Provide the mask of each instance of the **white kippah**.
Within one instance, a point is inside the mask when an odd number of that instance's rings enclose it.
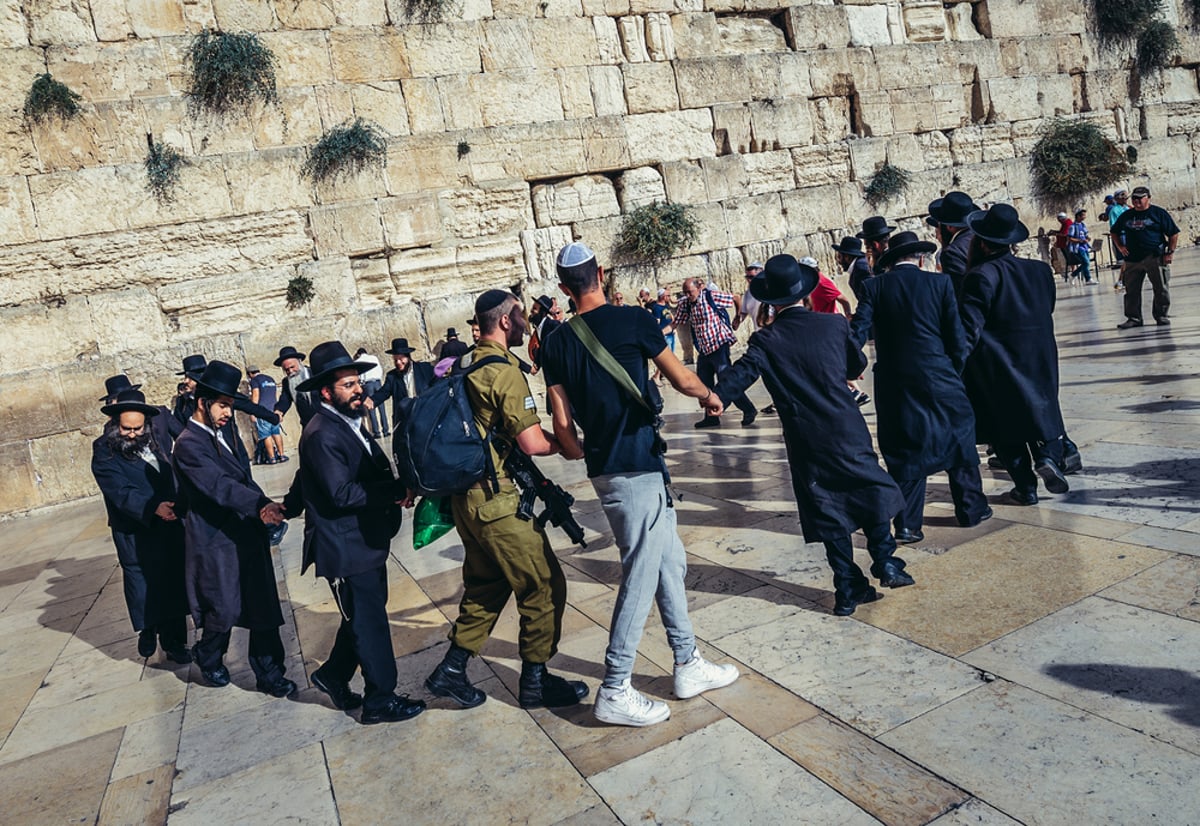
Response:
[[[556,262],[556,266],[562,268],[571,268],[595,259],[595,254],[591,249],[581,242],[574,242],[565,246],[560,250]]]
[[[799,259],[799,263],[814,269],[818,269],[818,262],[813,257],[806,256]]]

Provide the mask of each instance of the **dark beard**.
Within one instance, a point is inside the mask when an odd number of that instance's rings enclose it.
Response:
[[[114,454],[128,460],[135,459],[147,448],[154,450],[155,444],[152,432],[148,428],[141,434],[131,439],[122,436],[118,428],[106,429],[105,437],[108,445]]]
[[[360,405],[357,409],[350,406],[355,399],[361,400],[362,396],[360,395],[343,402],[337,399],[332,400],[332,406],[345,417],[355,419],[361,418],[368,412]]]

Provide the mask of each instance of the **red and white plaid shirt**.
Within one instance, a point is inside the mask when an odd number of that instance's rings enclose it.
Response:
[[[686,300],[680,302],[675,318],[676,324],[686,323],[690,325],[695,347],[703,355],[709,355],[719,349],[722,345],[736,341],[736,337],[731,327],[719,317],[705,296],[706,291],[711,297],[713,304],[719,307],[730,308],[735,307],[733,294],[714,289],[704,289],[694,302]]]

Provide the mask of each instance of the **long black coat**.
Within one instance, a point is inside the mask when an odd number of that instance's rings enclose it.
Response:
[[[802,307],[791,307],[778,314],[773,323],[751,336],[747,353],[719,375],[716,392],[726,406],[761,377],[780,415],[801,526],[807,542],[842,538],[859,528],[887,523],[903,507],[903,498],[895,482],[879,465],[866,424],[846,385],[847,379],[859,376],[867,361],[850,336],[850,328],[840,315],[810,312]]]
[[[227,441],[248,475],[250,472],[251,462],[238,428],[236,424],[236,417],[231,417],[222,430]],[[276,424],[280,421],[280,414],[254,403],[243,397],[234,397],[233,410]],[[196,411],[197,401],[194,395],[183,395],[177,399],[173,417],[185,427]],[[174,434],[177,439],[179,433]]]
[[[978,464],[973,411],[960,376],[966,360],[966,342],[951,281],[945,274],[924,271],[912,264],[902,264],[865,282],[852,324],[852,337],[861,348],[872,329],[876,347],[875,386],[879,447],[891,475],[898,479],[919,479],[941,470]]]
[[[939,262],[942,272],[950,278],[956,296],[961,295],[963,283],[965,279],[970,248],[974,235],[970,230],[964,229],[954,236],[950,243],[943,248],[938,257]]]
[[[299,443],[300,465],[284,504],[289,517],[303,510],[306,514],[302,573],[315,563],[317,576],[333,578],[350,576],[377,568],[386,563],[392,539],[401,527],[402,508],[395,503],[403,494],[384,453],[373,440],[368,439],[369,450],[346,423],[323,406],[304,429]]]
[[[1056,296],[1052,271],[1047,264],[1006,254],[973,267],[966,276],[960,300],[960,312],[965,331],[969,355],[964,374],[965,386],[975,412],[978,443],[1006,444],[1055,440],[1065,433],[1058,398],[1058,358],[1052,317]]]
[[[112,451],[102,436],[93,442],[91,469],[103,496],[115,547],[122,566],[139,566],[145,579],[145,593],[135,594],[128,606],[135,629],[140,631],[188,615],[188,606],[184,584],[184,534],[181,521],[166,522],[154,514],[160,503],[176,501],[176,488],[169,457],[170,441],[159,442],[155,452],[159,470],[140,458],[127,459]],[[131,583],[127,581],[125,593],[130,594]],[[173,417],[159,415],[155,420]]]
[[[267,529],[259,518],[259,511],[270,501],[252,478],[248,468],[199,425],[192,421],[175,443],[173,460],[184,517],[186,545],[186,578],[188,598],[195,624],[220,633],[233,627],[272,628],[283,624]]]
[[[403,375],[395,367],[387,372],[382,387],[371,396],[374,405],[378,406],[391,397],[393,410],[392,420],[394,428],[399,428],[402,417],[402,401],[409,397]],[[418,395],[430,386],[435,379],[433,365],[427,362],[414,362],[410,365],[413,375],[414,394]]]

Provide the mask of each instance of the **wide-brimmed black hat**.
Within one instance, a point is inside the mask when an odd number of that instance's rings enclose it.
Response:
[[[833,251],[856,258],[865,256],[862,246],[862,241],[856,237],[847,236],[842,238],[838,244],[833,246]]]
[[[886,252],[881,255],[876,263],[876,268],[882,270],[889,268],[897,260],[903,257],[936,251],[937,245],[932,242],[920,240],[916,233],[910,231],[906,231],[897,234],[890,239]]]
[[[206,369],[207,363],[205,356],[200,354],[186,356],[182,362],[183,370],[177,372],[176,375],[186,376],[190,378],[195,379]]]
[[[957,191],[950,191],[944,196],[929,203],[928,208],[929,215],[939,224],[954,228],[964,227],[967,216],[980,209],[965,192]]]
[[[819,282],[819,275],[816,269],[802,264],[791,255],[782,254],[774,256],[767,260],[764,270],[750,282],[750,292],[753,297],[763,303],[774,305],[795,304],[813,291]]]
[[[146,403],[144,394],[135,387],[130,387],[119,392],[115,403],[106,405],[101,408],[102,414],[114,417],[126,412],[139,412],[149,417],[158,415],[159,409]]]
[[[857,238],[865,240],[877,240],[885,237],[895,230],[896,228],[887,224],[887,220],[881,216],[872,216],[865,220],[862,225],[862,230],[856,234]]]
[[[384,352],[391,355],[407,355],[415,352],[415,348],[409,346],[407,339],[403,337],[392,339],[391,347]]]
[[[993,244],[1006,245],[1019,243],[1029,238],[1029,230],[1020,220],[1016,209],[1007,203],[993,204],[987,211],[976,211],[967,217],[965,225],[978,237]]]
[[[124,390],[141,388],[141,384],[132,384],[129,379],[124,373],[107,378],[105,381],[106,394],[98,400],[105,401],[118,395]]]
[[[458,338],[458,334],[454,326],[447,329],[445,339],[449,340]]]
[[[297,350],[291,346],[285,346],[280,349],[278,358],[272,363],[276,366],[282,366],[282,362],[288,359],[294,358],[298,360],[302,361],[306,358],[306,354]]]
[[[244,400],[248,398],[239,391],[242,378],[242,370],[231,364],[216,360],[209,363],[201,375],[196,379],[197,389],[197,394],[204,397],[223,396]]]
[[[372,369],[375,365],[362,362],[356,362],[345,347],[340,341],[328,341],[313,348],[310,368],[313,374],[310,378],[299,384],[296,389],[301,392],[311,392],[329,383],[334,373],[340,369],[353,368],[360,374]]]

